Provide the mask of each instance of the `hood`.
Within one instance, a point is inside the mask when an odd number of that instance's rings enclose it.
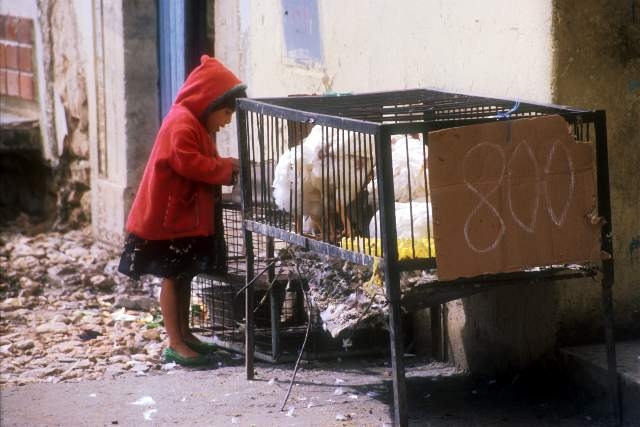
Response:
[[[194,69],[189,75],[177,94],[174,104],[178,104],[183,106],[190,110],[194,116],[199,117],[210,104],[223,96],[229,91],[239,86],[245,87],[237,77],[217,59],[203,55],[199,66]]]

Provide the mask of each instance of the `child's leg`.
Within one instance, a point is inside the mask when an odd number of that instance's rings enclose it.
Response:
[[[168,336],[168,346],[184,357],[191,357],[198,356],[198,353],[190,349],[184,341],[181,331],[181,316],[183,312],[182,306],[184,306],[181,288],[184,288],[179,281],[173,278],[163,279],[160,297],[160,303],[166,332]]]
[[[191,342],[198,341],[191,331],[189,324],[190,305],[191,297],[191,280],[182,283],[178,290],[179,300],[179,321],[180,333],[184,341]]]

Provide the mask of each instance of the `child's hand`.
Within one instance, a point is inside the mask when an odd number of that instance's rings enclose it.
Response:
[[[234,175],[239,173],[240,171],[240,160],[236,158],[232,158],[232,170]]]
[[[236,182],[240,171],[240,160],[236,158],[232,158],[232,185],[235,185]]]

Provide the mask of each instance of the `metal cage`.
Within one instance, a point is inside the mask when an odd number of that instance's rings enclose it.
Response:
[[[569,124],[576,142],[595,140],[597,212],[606,222],[601,231],[601,251],[612,254],[605,112],[490,98],[422,89],[398,91],[338,96],[303,96],[263,99],[241,99],[238,103],[238,144],[242,163],[243,201],[243,222],[247,254],[247,281],[259,274],[250,256],[252,244],[258,236],[267,236],[319,253],[366,265],[379,263],[384,273],[384,286],[389,305],[389,323],[394,386],[395,418],[399,426],[407,423],[402,339],[400,325],[401,306],[408,310],[432,306],[499,286],[522,283],[533,283],[596,275],[595,269],[601,270],[612,405],[617,401],[611,296],[613,277],[613,258],[607,258],[600,266],[568,269],[563,266],[528,271],[494,274],[445,282],[438,281],[430,206],[428,171],[420,170],[420,160],[427,161],[430,132],[459,126],[559,114]],[[417,287],[409,299],[400,291],[400,272],[417,269],[434,272],[434,280]],[[400,230],[396,223],[400,215],[398,203],[406,203],[411,214],[409,225]],[[396,173],[393,162],[405,162],[406,175]],[[253,376],[251,352],[247,350],[247,377]],[[247,349],[253,345],[250,333],[252,320],[248,318]],[[417,209],[422,213],[420,222],[413,219]],[[417,160],[417,166],[412,168],[410,162]]]
[[[370,330],[365,333],[355,334],[348,349],[343,348],[341,340],[334,339],[323,329],[317,308],[307,302],[304,294],[305,282],[298,278],[292,278],[286,266],[271,262],[283,242],[268,236],[262,235],[253,240],[253,257],[255,269],[270,271],[253,284],[253,332],[255,346],[254,355],[262,361],[277,363],[295,360],[301,347],[308,327],[309,331],[303,357],[306,361],[346,355],[369,355],[375,352],[384,352],[383,342],[388,341],[388,334],[381,330]],[[193,331],[214,340],[218,346],[237,353],[245,353],[245,302],[238,294],[244,286],[247,272],[242,221],[241,206],[225,197],[221,203],[222,219],[227,250],[226,272],[212,272],[196,276],[191,285],[190,326]]]

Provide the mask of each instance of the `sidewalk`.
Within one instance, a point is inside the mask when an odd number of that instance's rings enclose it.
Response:
[[[587,393],[596,401],[602,403],[600,410],[605,413],[608,409],[606,394],[607,374],[606,353],[603,345],[591,345],[566,348],[561,350],[573,382]],[[640,426],[640,340],[616,342],[617,369],[620,385],[620,396],[623,422],[627,425]]]
[[[392,409],[389,405],[392,400],[390,371],[384,359],[317,362],[303,362],[284,411],[280,411],[293,371],[293,364],[280,365],[256,364],[256,380],[246,381],[241,359],[234,355],[218,352],[210,370],[190,370],[179,367],[148,376],[123,375],[113,379],[55,384],[43,383],[3,387],[1,395],[2,426],[136,426],[140,425],[271,426],[378,426],[391,425]],[[508,380],[489,380],[475,381],[449,365],[407,358],[407,380],[411,426],[605,426],[605,420],[597,416],[596,405],[577,400],[569,387],[530,375],[520,375]]]

